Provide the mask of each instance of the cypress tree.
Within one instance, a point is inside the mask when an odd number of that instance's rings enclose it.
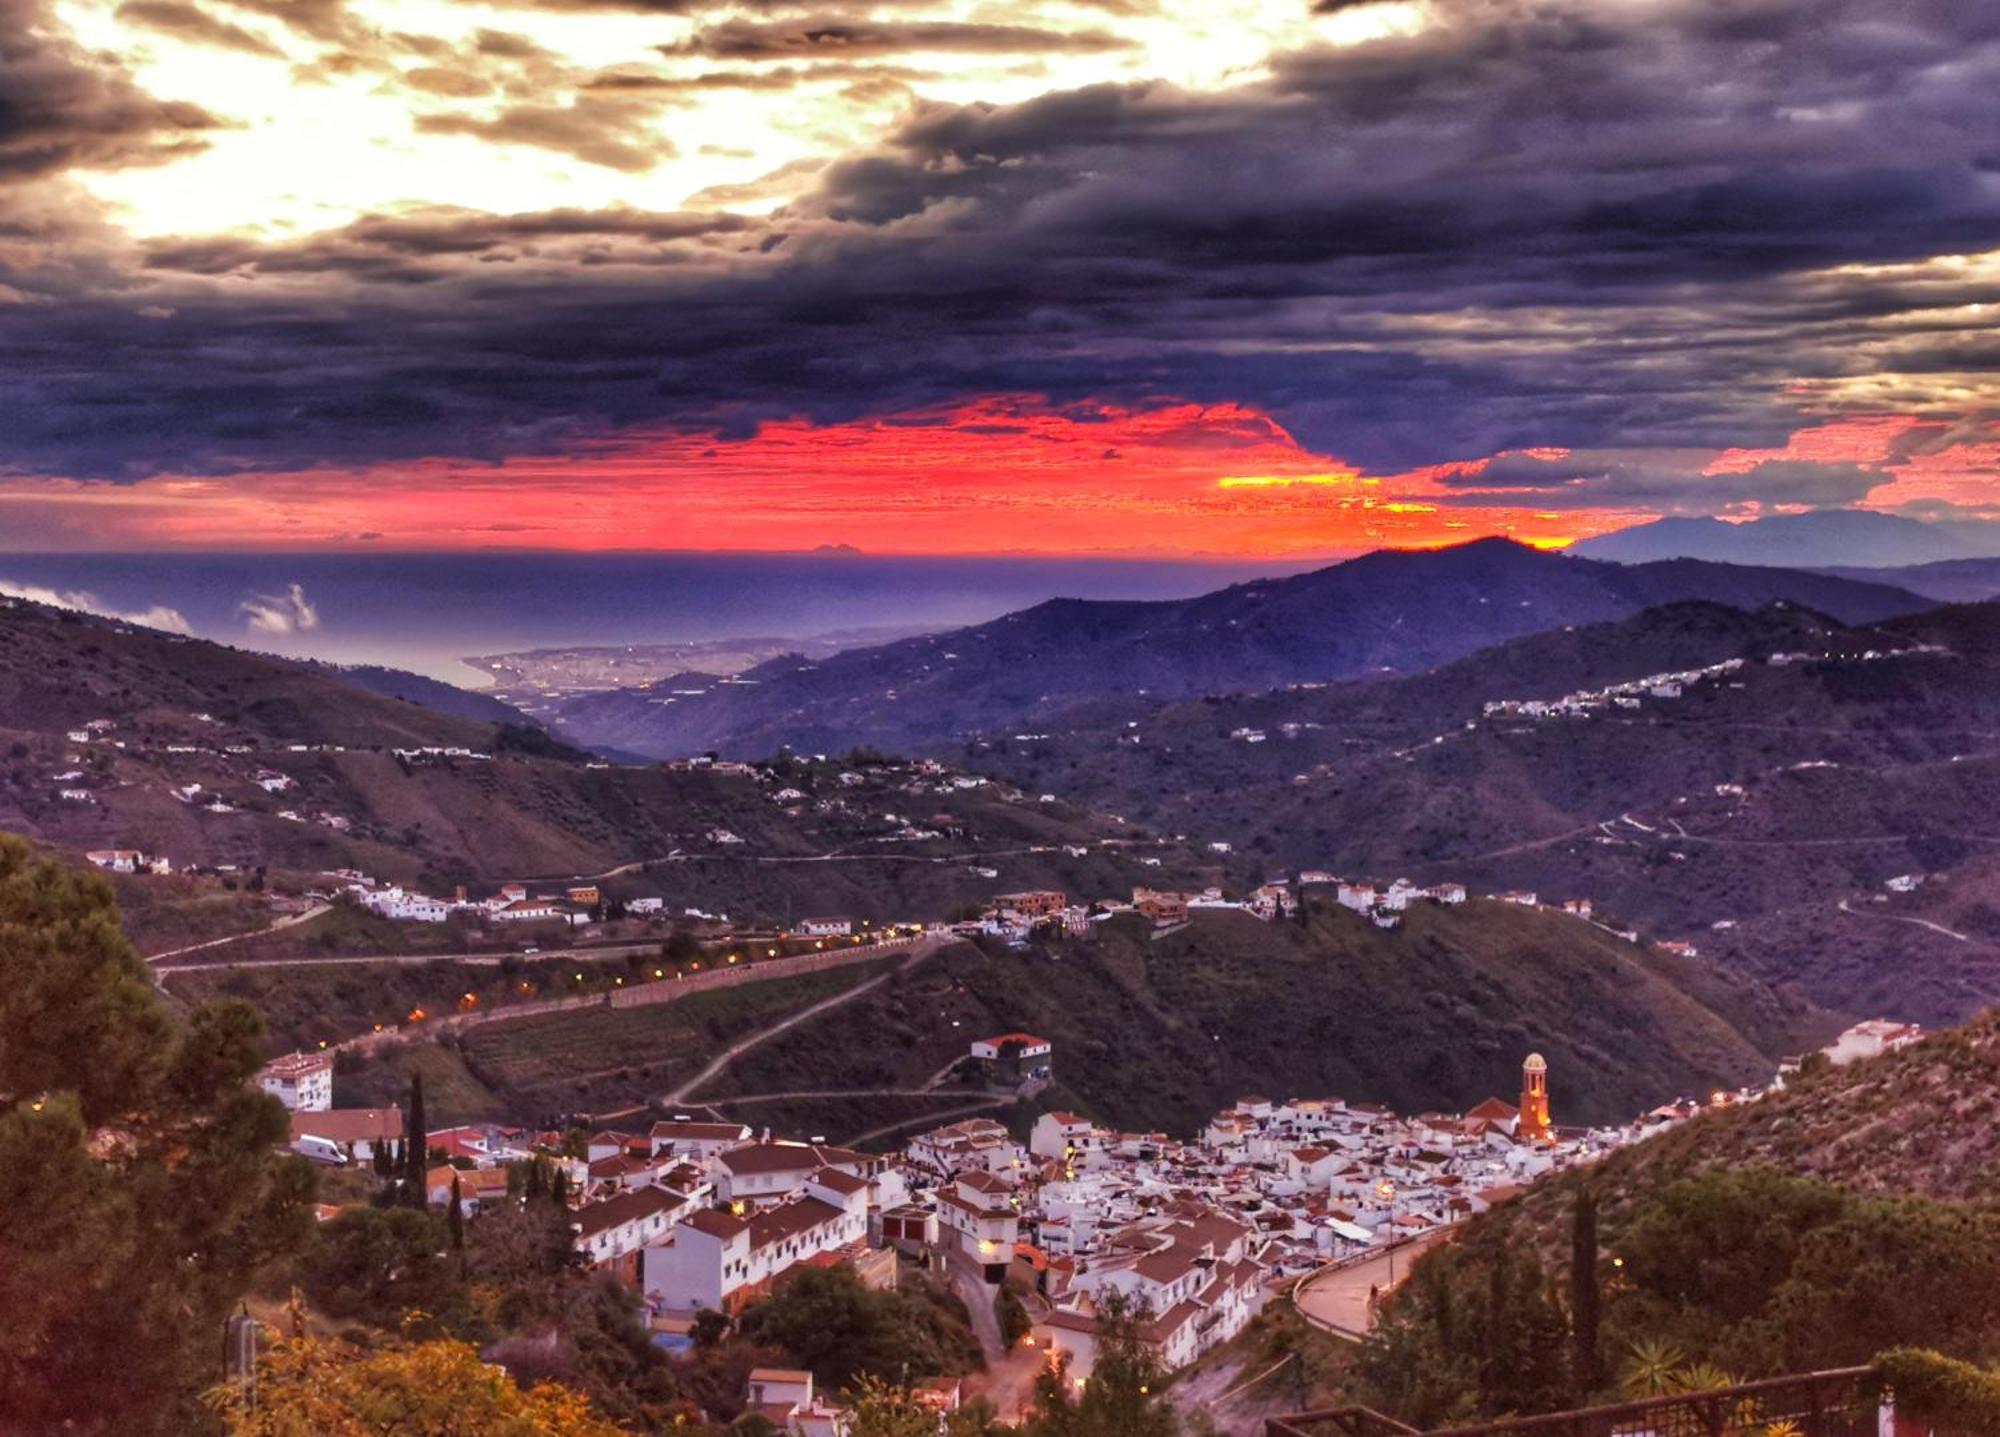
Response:
[[[1594,1188],[1586,1182],[1580,1189],[1572,1211],[1570,1282],[1570,1320],[1572,1355],[1572,1375],[1577,1397],[1581,1398],[1595,1391],[1602,1381],[1599,1336],[1601,1297],[1598,1275],[1597,1203]]]
[[[426,1135],[427,1131],[421,1073],[412,1075],[405,1143],[405,1169],[406,1199],[411,1206],[421,1208],[427,1205],[424,1185],[428,1153]]]
[[[448,1215],[448,1227],[451,1249],[462,1254],[464,1247],[464,1223],[461,1205],[462,1197],[461,1178],[454,1173],[450,1196],[450,1205]]]

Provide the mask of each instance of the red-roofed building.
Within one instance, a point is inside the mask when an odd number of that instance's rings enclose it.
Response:
[[[332,1108],[334,1056],[329,1052],[294,1052],[268,1062],[260,1072],[258,1082],[263,1091],[278,1098],[289,1111],[324,1111]]]
[[[714,1209],[692,1212],[675,1226],[670,1240],[646,1246],[640,1257],[641,1282],[647,1297],[671,1311],[690,1312],[707,1309],[733,1314],[765,1293],[782,1273],[808,1258],[867,1243],[869,1185],[840,1170],[821,1170],[810,1174],[796,1195],[770,1208],[744,1213]]]

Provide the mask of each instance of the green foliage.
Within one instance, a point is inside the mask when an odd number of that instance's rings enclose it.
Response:
[[[1813,1180],[1790,1177],[1768,1168],[1715,1174],[1668,1185],[1615,1242],[1629,1280],[1642,1290],[1693,1313],[1710,1326],[1743,1321],[1759,1312],[1792,1265],[1805,1233],[1838,1214],[1846,1200],[1838,1190]]]
[[[447,1240],[444,1224],[433,1214],[404,1207],[374,1208],[349,1208],[320,1226],[296,1266],[300,1284],[314,1307],[332,1317],[395,1329],[409,1309],[437,1312],[443,1304],[450,1273],[440,1254]]]
[[[1951,1431],[1970,1433],[2000,1432],[2000,1373],[1924,1349],[1898,1348],[1881,1353],[1875,1361],[1894,1399],[1899,1418],[1905,1416]]]
[[[1162,1375],[1149,1346],[1142,1340],[1135,1315],[1116,1299],[1106,1302],[1097,1319],[1098,1353],[1093,1371],[1081,1385],[1071,1379],[1066,1363],[1044,1370],[1037,1378],[1034,1401],[1035,1413],[1020,1426],[1021,1437],[1178,1437],[1182,1430],[1178,1414],[1160,1391]]]
[[[702,1308],[695,1315],[690,1328],[690,1337],[697,1347],[713,1347],[728,1335],[731,1325],[730,1319],[725,1314],[709,1308]]]
[[[979,1437],[993,1429],[985,1411],[967,1406],[947,1416],[941,1424],[938,1412],[909,1390],[871,1377],[862,1377],[850,1399],[850,1423],[846,1437]]]
[[[1531,1254],[1518,1254],[1503,1244],[1488,1250],[1442,1249],[1422,1259],[1407,1291],[1394,1302],[1356,1359],[1356,1374],[1369,1402],[1423,1426],[1442,1425],[1481,1413],[1536,1413],[1566,1406],[1575,1396],[1569,1369],[1569,1328],[1549,1275]]]
[[[865,1375],[903,1383],[918,1377],[958,1373],[978,1364],[978,1348],[961,1311],[953,1313],[946,1303],[900,1292],[870,1290],[847,1268],[801,1270],[772,1297],[745,1310],[737,1325],[743,1337],[753,1343],[781,1349],[831,1391],[847,1388]]]
[[[123,938],[108,884],[35,856],[21,840],[0,835],[0,1313],[0,1407],[15,1430],[142,1433],[185,1430],[186,1402],[215,1374],[214,1334],[258,1265],[303,1239],[315,1185],[309,1165],[279,1153],[289,1133],[283,1108],[248,1084],[261,1063],[261,1027],[253,1011],[238,1002],[205,1005],[177,1028],[161,1008],[138,957]]]
[[[1611,1240],[1610,1280],[1601,1283],[1603,1344],[1624,1355],[1616,1374],[1619,1393],[1633,1399],[1720,1387],[1788,1372],[1862,1365],[1886,1347],[1926,1347],[1954,1359],[1986,1361],[2000,1355],[2000,1208],[1911,1197],[1872,1197],[1765,1169],[1719,1171],[1669,1184],[1626,1205]],[[1441,1425],[1588,1401],[1608,1394],[1537,1363],[1538,1353],[1559,1347],[1566,1327],[1576,1353],[1580,1285],[1575,1267],[1585,1236],[1573,1229],[1569,1313],[1540,1288],[1516,1227],[1491,1219],[1471,1228],[1456,1245],[1425,1257],[1356,1360],[1365,1400],[1421,1426]]]
[[[1003,1340],[1010,1347],[1018,1343],[1029,1334],[1032,1328],[1032,1321],[1026,1308],[1012,1288],[1003,1285],[995,1296],[994,1302],[995,1314]]]
[[[620,1430],[599,1418],[585,1397],[552,1383],[524,1389],[467,1343],[434,1339],[414,1346],[399,1344],[371,1354],[304,1341],[282,1343],[261,1359],[255,1394],[235,1385],[214,1389],[209,1398],[230,1437],[372,1437],[389,1432],[402,1437],[617,1437]]]

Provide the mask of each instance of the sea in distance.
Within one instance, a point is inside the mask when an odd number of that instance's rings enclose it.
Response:
[[[1186,597],[1234,583],[1314,568],[1303,562],[1099,558],[873,556],[844,550],[794,554],[701,553],[160,553],[0,555],[0,590],[124,615],[168,609],[200,637],[285,656],[398,667],[474,688],[489,679],[461,661],[468,656],[541,648],[818,635],[849,631],[937,629],[979,622],[1056,597],[1140,600]]]

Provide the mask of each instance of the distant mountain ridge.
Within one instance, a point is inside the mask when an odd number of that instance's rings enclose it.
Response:
[[[1632,564],[1684,557],[1733,564],[1826,569],[1882,569],[2000,556],[2000,526],[1978,522],[1936,523],[1866,510],[1828,509],[1735,522],[1706,517],[1667,517],[1579,542],[1569,551],[1580,557]]]
[[[1901,567],[1881,568],[1832,566],[1817,568],[1819,572],[1839,577],[1900,587],[1942,603],[1974,603],[2000,597],[2000,558],[1973,558],[1941,561]]]
[[[814,663],[793,656],[760,665],[729,681],[684,675],[643,688],[580,696],[556,707],[551,719],[572,741],[661,757],[715,750],[736,756],[765,755],[781,747],[830,752],[861,744],[908,751],[962,734],[1035,724],[1080,703],[1137,693],[1164,700],[1382,673],[1416,673],[1527,633],[1621,618],[1657,604],[1699,599],[1752,610],[1782,600],[1803,604],[1847,622],[1869,622],[1927,607],[1924,598],[1893,587],[1784,569],[1758,569],[1682,560],[1626,566],[1545,553],[1499,538],[1433,551],[1382,551],[1290,578],[1254,581],[1176,602],[1115,602],[1056,599],[978,626],[842,653]]]

